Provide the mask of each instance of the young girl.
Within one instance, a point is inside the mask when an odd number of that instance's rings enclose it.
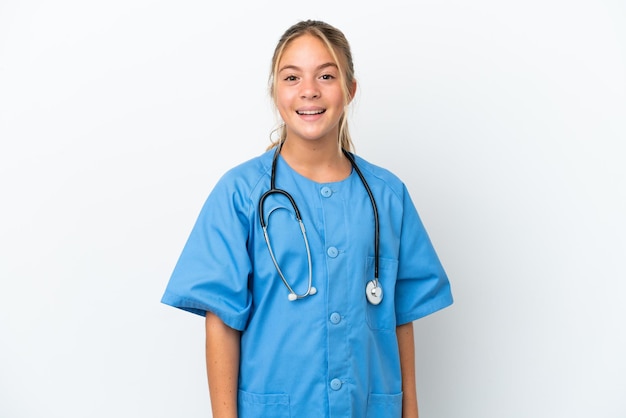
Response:
[[[283,121],[278,140],[265,153],[228,171],[218,182],[205,203],[167,286],[162,302],[206,317],[206,356],[208,380],[214,418],[325,417],[418,417],[415,385],[413,321],[452,304],[449,282],[403,183],[391,173],[351,153],[352,148],[345,112],[357,89],[350,47],[342,32],[321,21],[302,21],[287,29],[274,51],[270,81],[271,95]]]

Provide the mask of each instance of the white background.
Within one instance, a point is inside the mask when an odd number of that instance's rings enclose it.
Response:
[[[319,1],[311,2],[257,1],[239,2],[118,0],[0,1],[0,417],[206,417],[210,415],[204,368],[202,319],[161,304],[159,299],[207,192],[226,169],[264,151],[275,121],[266,90],[271,54],[282,31],[300,19],[318,18],[340,27],[351,41],[360,88],[350,118],[358,154],[397,173],[407,184],[452,282],[455,305],[416,323],[418,386],[423,418],[626,417],[626,185],[626,4],[623,0],[429,1]]]

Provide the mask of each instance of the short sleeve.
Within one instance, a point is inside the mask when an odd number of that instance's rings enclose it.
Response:
[[[248,280],[251,274],[251,263],[246,244],[250,228],[248,216],[250,206],[246,195],[237,187],[236,180],[231,176],[226,176],[218,182],[206,201],[191,232],[170,278],[161,302],[165,304],[204,316],[207,311],[215,313],[230,327],[239,330],[244,330],[248,320],[251,303],[251,297],[248,286]]]
[[[449,281],[446,273],[435,250],[405,186],[403,186],[403,213],[398,274],[395,291],[397,324],[404,324],[431,314],[452,304],[453,300]]]

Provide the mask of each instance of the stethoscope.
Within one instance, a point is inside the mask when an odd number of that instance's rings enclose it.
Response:
[[[291,301],[302,299],[317,293],[317,289],[312,284],[312,264],[311,253],[305,228],[299,210],[295,201],[291,195],[285,190],[276,188],[275,183],[277,161],[282,146],[281,142],[277,147],[273,157],[271,172],[270,189],[263,194],[259,201],[259,213],[260,223],[263,230],[264,238],[274,265],[283,283],[289,291],[288,300]],[[271,194],[280,194],[287,198],[292,206],[296,220],[299,224],[306,248],[308,267],[308,286],[306,292],[300,294],[296,293],[285,277],[277,261],[273,251],[267,230],[268,225],[265,220],[264,202]],[[374,244],[375,254],[374,279],[367,282],[366,287],[366,297],[369,302],[374,305],[379,305],[383,297],[383,292],[382,288],[379,284],[379,223],[377,207],[374,197],[368,184],[362,173],[358,167],[352,154],[343,149],[343,153],[347,157],[360,179],[367,192],[372,205],[375,228]]]

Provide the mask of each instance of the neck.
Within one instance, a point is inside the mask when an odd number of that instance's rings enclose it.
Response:
[[[314,141],[310,143],[299,141],[293,141],[285,140],[281,149],[281,155],[290,167],[301,175],[317,182],[333,182],[342,180],[349,176],[351,172],[351,164],[344,155],[340,147],[336,141],[332,142],[322,142]]]

